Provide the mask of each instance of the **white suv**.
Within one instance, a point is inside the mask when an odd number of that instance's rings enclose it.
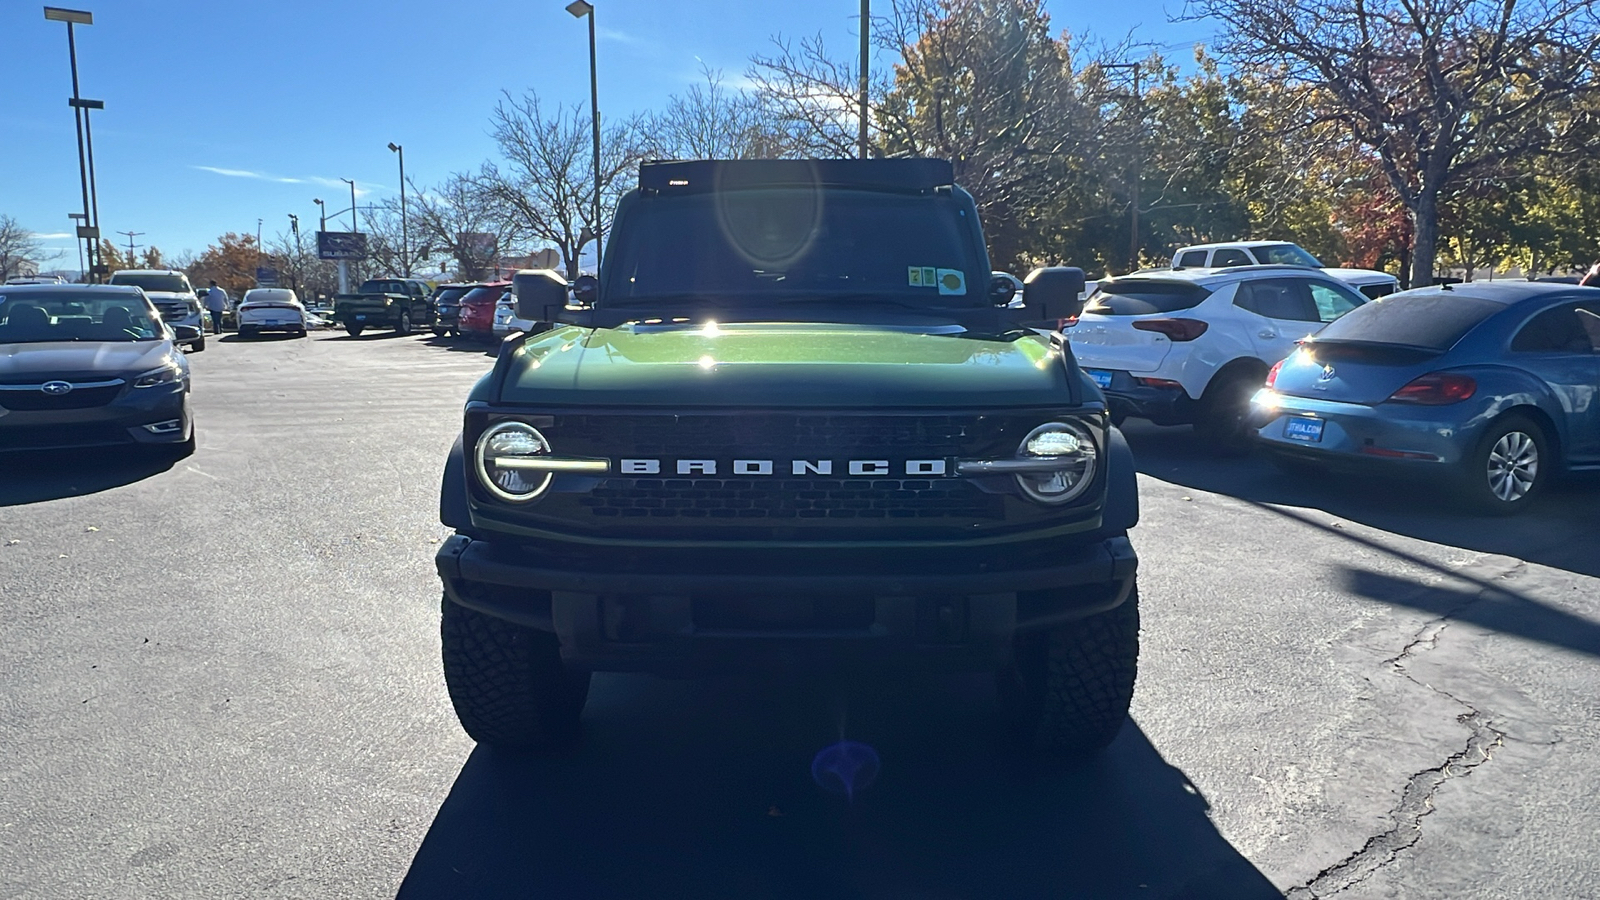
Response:
[[[1355,288],[1371,300],[1399,291],[1399,283],[1395,276],[1378,270],[1351,268],[1324,267],[1316,257],[1295,244],[1282,241],[1245,241],[1196,245],[1179,249],[1173,258],[1173,267],[1218,268],[1246,265],[1292,265],[1316,268]]]
[[[1146,270],[1101,283],[1075,322],[1070,320],[1063,331],[1078,362],[1105,392],[1115,422],[1134,416],[1162,425],[1192,424],[1219,451],[1234,452],[1248,448],[1252,434],[1247,421],[1250,397],[1263,384],[1270,367],[1295,349],[1296,342],[1368,300],[1348,285],[1317,270],[1294,266],[1246,266],[1217,269]]]
[[[169,325],[184,325],[198,329],[199,337],[182,343],[195,353],[205,350],[206,317],[202,305],[184,272],[173,270],[134,270],[130,269],[113,272],[108,282],[113,285],[132,285],[142,289],[160,313],[164,322]]]

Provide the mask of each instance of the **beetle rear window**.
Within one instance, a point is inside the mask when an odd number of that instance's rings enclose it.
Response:
[[[1442,291],[1422,293],[1398,293],[1367,303],[1351,311],[1323,328],[1315,338],[1319,343],[1340,341],[1373,344],[1390,344],[1446,351],[1477,325],[1506,308],[1504,303]]]
[[[1142,315],[1174,312],[1194,308],[1212,293],[1208,289],[1189,282],[1129,279],[1103,283],[1084,308],[1084,312],[1105,315]]]

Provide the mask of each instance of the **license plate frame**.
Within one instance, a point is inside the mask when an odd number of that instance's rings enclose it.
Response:
[[[1090,368],[1084,370],[1091,378],[1099,388],[1105,389],[1110,388],[1113,376],[1113,372],[1109,370]]]
[[[1326,421],[1322,419],[1308,416],[1291,416],[1286,419],[1283,431],[1284,439],[1305,443],[1320,443],[1323,438]]]

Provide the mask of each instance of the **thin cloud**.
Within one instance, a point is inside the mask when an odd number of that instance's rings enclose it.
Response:
[[[283,176],[249,170],[234,169],[201,165],[193,165],[194,169],[228,177],[243,178],[288,184],[309,184],[331,188],[344,188],[349,186],[339,179],[316,176],[297,177]],[[371,183],[367,189],[358,184],[356,194],[358,198],[371,193],[372,189],[384,189],[383,184]]]
[[[59,240],[71,238],[75,238],[75,234],[62,232],[52,233],[42,233],[34,232],[31,236],[36,239],[45,240]]]
[[[635,46],[642,46],[649,43],[642,39],[622,31],[602,27],[596,29],[597,37],[619,43]]]

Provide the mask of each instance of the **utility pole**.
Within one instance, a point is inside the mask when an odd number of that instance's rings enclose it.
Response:
[[[860,159],[867,159],[869,155],[868,142],[868,104],[870,13],[870,0],[860,0],[860,35],[859,132],[858,139]]]
[[[1103,69],[1128,69],[1132,72],[1134,112],[1137,118],[1133,134],[1133,172],[1131,180],[1129,271],[1137,270],[1139,263],[1139,208],[1141,200],[1142,158],[1142,135],[1144,120],[1141,87],[1141,63],[1125,63],[1121,64],[1102,64]]]
[[[403,146],[390,141],[387,148],[398,154],[401,195],[402,229],[402,246],[401,250],[403,273],[405,277],[410,277],[411,273],[409,254],[409,243],[407,217],[406,193]]]
[[[135,248],[133,238],[137,236],[141,236],[146,233],[141,232],[123,231],[115,232],[124,235],[128,237],[128,256],[127,261],[130,267],[135,267],[135,262],[134,256]]]
[[[298,271],[300,267],[301,255],[301,248],[298,215],[290,213],[288,217],[290,221],[294,244],[294,252],[293,263],[290,269],[291,288],[298,291]]]

